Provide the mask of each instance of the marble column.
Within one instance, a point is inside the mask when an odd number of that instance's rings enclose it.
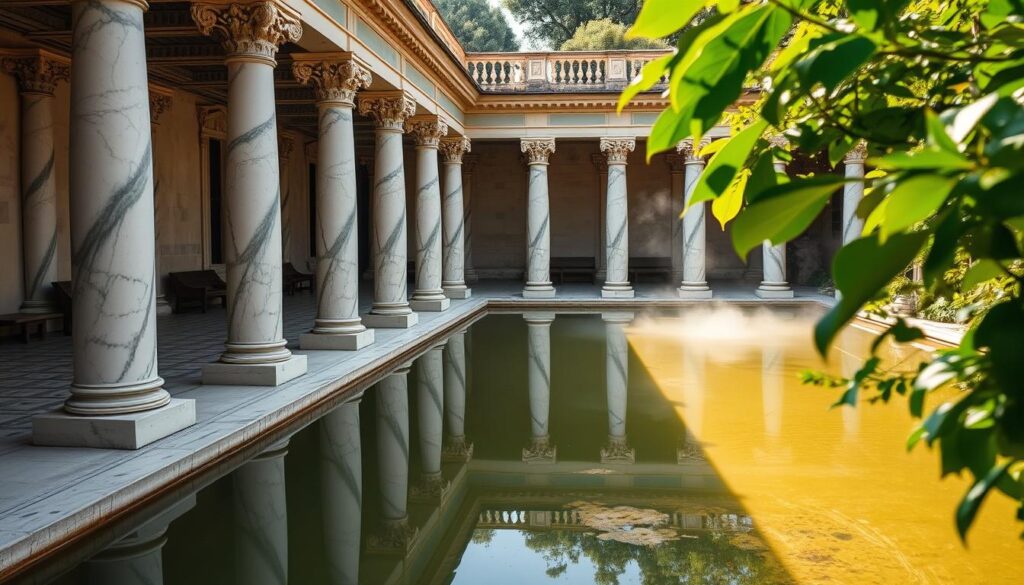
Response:
[[[411,308],[416,311],[437,312],[446,310],[451,304],[442,287],[443,259],[440,179],[438,163],[438,151],[440,139],[448,134],[448,125],[435,117],[411,118],[406,125],[406,131],[414,137],[417,162],[416,173],[416,231],[416,267],[415,278],[416,286],[410,302]]]
[[[597,217],[598,228],[596,232],[595,253],[595,263],[596,271],[594,277],[595,284],[606,280],[607,272],[606,235],[607,231],[607,207],[608,163],[605,155],[598,153],[591,154],[591,160],[598,172],[598,194]]]
[[[320,420],[321,492],[324,543],[329,581],[332,585],[358,585],[361,533],[362,501],[362,471],[359,399],[341,405]]]
[[[472,262],[472,214],[473,176],[478,157],[474,155],[463,155],[463,164],[462,168],[463,176],[464,220],[463,219],[464,231],[465,277],[466,283],[476,283],[479,279]]]
[[[265,451],[236,470],[233,475],[233,496],[235,531],[235,574],[237,583],[248,585],[286,585],[288,581],[288,529],[285,466],[288,438],[274,443]]]
[[[371,75],[365,67],[355,61],[328,54],[294,54],[293,74],[299,82],[313,86],[319,112],[316,195],[317,306],[314,329],[300,336],[300,348],[308,349],[358,350],[374,342],[374,332],[363,325],[359,312],[358,236],[355,144],[353,121],[354,100],[356,92],[371,85]]]
[[[601,450],[601,463],[635,463],[635,450],[628,445],[626,426],[628,387],[628,368],[629,348],[625,333],[625,326],[633,320],[634,314],[628,313],[602,313],[606,332],[606,391],[608,414],[608,445]]]
[[[527,364],[528,388],[531,422],[531,436],[530,445],[522,450],[522,461],[529,463],[555,463],[557,459],[557,447],[551,444],[549,430],[549,413],[551,382],[550,353],[551,324],[555,318],[555,313],[539,312],[524,313],[528,335]]]
[[[472,457],[474,444],[466,439],[465,432],[465,411],[467,390],[466,348],[465,343],[466,331],[462,330],[448,338],[444,351],[444,423],[446,430],[442,451],[443,460],[447,461],[468,462]]]
[[[524,139],[521,142],[521,151],[525,154],[529,167],[527,225],[527,254],[526,283],[522,294],[524,298],[553,298],[556,292],[550,277],[550,220],[547,165],[550,156],[555,150],[555,138]]]
[[[607,175],[605,256],[607,260],[606,277],[601,293],[603,298],[633,298],[634,292],[628,280],[628,199],[627,194],[626,167],[628,155],[635,147],[635,138],[601,138],[600,143],[600,150],[606,155],[608,167]]]
[[[368,549],[375,551],[405,551],[411,546],[417,531],[408,524],[409,447],[408,364],[405,364],[377,383],[374,392],[376,396],[376,425],[379,486],[381,501],[381,527],[369,538]]]
[[[418,482],[412,486],[410,497],[416,501],[435,503],[443,501],[449,491],[450,483],[443,478],[441,471],[444,405],[443,354],[446,343],[442,342],[429,350],[416,360],[417,374],[417,413],[421,476]]]
[[[359,101],[359,113],[375,120],[375,151],[374,164],[371,244],[374,266],[374,297],[372,310],[363,319],[367,326],[385,328],[408,328],[417,324],[418,316],[411,310],[407,297],[407,220],[402,135],[405,121],[415,113],[416,103],[406,94],[393,92],[384,94],[364,94]]]
[[[670,171],[671,215],[671,224],[672,244],[670,282],[681,282],[683,275],[683,221],[682,216],[684,208],[684,198],[675,194],[685,193],[685,185],[686,157],[678,153],[666,155],[665,159]]]
[[[191,14],[201,33],[220,40],[227,55],[228,78],[224,224],[228,331],[226,347],[218,363],[208,364],[203,369],[203,384],[279,385],[306,373],[306,355],[291,355],[283,335],[282,306],[282,217],[280,205],[280,173],[274,91],[274,71],[278,46],[297,41],[303,32],[297,15],[283,5],[268,1],[241,4],[191,4]]]
[[[786,272],[786,242],[776,245],[767,240],[762,243],[763,259],[763,274],[762,281],[755,291],[756,296],[763,298],[793,298],[794,294],[787,281]],[[776,174],[786,176],[786,162],[776,159],[773,164]],[[785,148],[787,143],[783,137],[776,136],[771,139],[773,144],[778,148]]]
[[[161,224],[164,219],[164,209],[166,205],[160,191],[160,175],[157,171],[157,166],[163,166],[162,162],[172,158],[158,156],[156,145],[157,130],[160,126],[160,117],[171,108],[173,101],[173,91],[150,85],[149,90],[151,129],[151,139],[154,146],[153,160],[154,164],[155,265],[157,295],[156,300],[156,312],[160,316],[173,314],[173,310],[164,293],[165,287],[164,276],[161,266],[162,249],[161,240]]]
[[[279,181],[280,185],[279,192],[281,220],[281,243],[282,263],[292,262],[292,225],[290,165],[291,154],[294,149],[294,139],[283,132],[283,129],[279,127],[277,131],[278,135]]]
[[[34,49],[2,58],[4,69],[17,79],[20,96],[21,130],[20,135],[22,242],[24,297],[19,311],[29,313],[43,313],[56,311],[51,283],[57,279],[57,201],[54,156],[53,97],[57,83],[70,77],[66,60],[48,52]]]
[[[686,341],[682,347],[682,381],[681,385],[682,403],[682,417],[684,421],[685,433],[679,442],[677,449],[677,463],[683,464],[692,461],[702,461],[706,459],[701,445],[705,400],[707,391],[706,370],[707,355],[705,347],[697,341]]]
[[[155,248],[152,155],[143,16],[146,5],[142,2],[115,0],[91,0],[72,3],[72,63],[69,164],[73,291],[73,377],[70,396],[63,410],[38,416],[33,419],[33,439],[36,444],[134,449],[195,423],[195,401],[174,399],[162,388],[163,379],[158,375],[155,308]]]
[[[465,280],[465,267],[466,263],[465,244],[466,207],[463,200],[463,182],[462,163],[464,154],[470,151],[470,139],[463,137],[441,139],[440,150],[442,156],[443,180],[443,264],[442,287],[447,297],[454,299],[466,299],[471,297],[471,289],[467,288]]]
[[[845,184],[843,189],[842,216],[843,220],[842,243],[847,244],[860,237],[864,226],[864,220],[856,215],[857,208],[864,195],[865,186],[864,181],[866,153],[866,146],[863,142],[859,142],[844,158],[845,168],[845,177],[850,181]]]
[[[687,210],[682,220],[682,263],[683,279],[677,291],[679,297],[686,299],[706,299],[712,297],[712,292],[706,280],[706,253],[705,212],[706,204],[702,202]],[[704,160],[697,153],[708,144],[702,140],[695,149],[692,139],[686,139],[678,145],[677,152],[685,157],[684,196],[684,209],[689,205],[695,187],[705,166]]]

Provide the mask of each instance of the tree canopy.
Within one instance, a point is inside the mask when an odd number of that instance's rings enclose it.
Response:
[[[465,50],[469,52],[512,52],[520,50],[519,42],[501,10],[492,6],[485,0],[434,0],[434,4]]]
[[[907,439],[908,449],[922,444],[939,449],[941,474],[969,474],[974,479],[953,516],[964,539],[985,497],[995,491],[1019,502],[1018,521],[1024,521],[1024,265],[1021,254],[1024,226],[1024,8],[1015,0],[647,0],[629,35],[653,39],[679,33],[676,52],[651,62],[621,97],[620,106],[669,75],[669,105],[654,123],[648,143],[648,157],[691,136],[696,144],[709,129],[723,122],[734,126],[731,136],[702,150],[711,157],[688,202],[688,207],[709,201],[718,220],[732,223],[732,244],[741,257],[767,240],[776,245],[791,240],[805,230],[847,180],[840,173],[789,178],[772,170],[773,159],[790,157],[788,150],[767,138],[783,134],[790,147],[835,166],[858,144],[866,144],[873,172],[864,180],[868,191],[857,209],[864,230],[836,253],[831,271],[841,298],[816,326],[815,342],[823,357],[839,331],[918,261],[922,267],[921,289],[939,295],[949,287],[947,273],[967,268],[958,285],[962,292],[983,285],[996,292],[966,307],[969,328],[958,348],[934,352],[917,370],[907,372],[872,355],[850,380],[808,373],[805,381],[844,390],[837,406],[905,399],[912,415],[922,421]],[[906,343],[924,337],[923,330],[893,315],[871,352],[886,338]],[[752,88],[760,90],[754,104],[736,106],[738,99]],[[709,6],[717,11],[699,23],[694,17]]]
[[[560,50],[567,51],[643,49],[666,48],[668,44],[658,39],[635,38],[625,39],[626,26],[620,23],[615,22],[608,18],[603,19],[592,20],[582,25],[577,29],[572,37],[560,46]]]
[[[581,26],[593,20],[608,19],[614,22],[631,23],[637,17],[642,0],[560,0],[556,2],[549,0],[502,0],[504,5],[518,20],[526,25],[526,35],[531,39],[550,48],[560,47],[573,36]]]

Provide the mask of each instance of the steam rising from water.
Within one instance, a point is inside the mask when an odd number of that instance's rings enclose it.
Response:
[[[646,335],[672,337],[689,343],[698,342],[713,346],[721,344],[762,344],[767,342],[783,344],[808,343],[811,338],[813,324],[821,312],[812,308],[776,310],[765,308],[746,309],[726,304],[716,304],[708,307],[686,308],[673,317],[653,315],[643,315],[633,323],[633,329]]]

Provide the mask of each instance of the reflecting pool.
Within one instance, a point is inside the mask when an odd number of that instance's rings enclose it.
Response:
[[[680,313],[491,314],[382,378],[360,398],[345,403],[291,436],[281,436],[254,457],[197,484],[206,486],[149,510],[145,521],[121,530],[115,542],[85,559],[68,555],[31,577],[32,582],[70,584],[487,584],[586,583],[617,584],[1020,583],[1024,554],[1012,524],[1013,503],[994,498],[985,504],[965,550],[957,540],[951,514],[965,484],[956,478],[939,482],[937,456],[923,449],[907,454],[904,441],[912,423],[903,405],[829,409],[837,393],[801,386],[796,376],[801,369],[822,367],[808,338],[814,315],[724,308]],[[847,374],[870,347],[870,333],[852,327],[844,332],[826,368]],[[914,368],[927,348],[888,345],[882,351],[889,367]]]

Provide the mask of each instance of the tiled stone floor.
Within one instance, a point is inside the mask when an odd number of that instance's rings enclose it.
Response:
[[[475,285],[473,299],[456,301],[445,313],[420,313],[420,324],[411,330],[377,330],[375,344],[359,352],[309,352],[309,373],[278,388],[200,385],[201,365],[215,360],[223,348],[225,325],[223,308],[158,318],[159,370],[171,395],[197,399],[197,425],[136,451],[36,447],[31,445],[31,416],[58,407],[67,396],[71,375],[71,338],[57,333],[30,344],[0,342],[0,576],[12,565],[73,535],[84,523],[92,522],[200,467],[218,455],[266,434],[266,430],[351,383],[356,377],[408,352],[412,346],[443,331],[457,320],[469,320],[482,313],[488,301],[500,302],[503,306],[569,308],[677,303],[672,285],[638,285],[636,300],[601,301],[599,287],[588,284],[559,285],[557,299],[524,301],[519,294],[521,284],[514,282],[483,282]],[[315,298],[307,292],[284,298],[285,334],[294,350],[298,335],[312,326]],[[757,301],[750,283],[713,284],[716,301]],[[810,290],[797,290],[798,301],[830,304],[833,300]],[[370,308],[369,287],[362,297],[364,309]]]

